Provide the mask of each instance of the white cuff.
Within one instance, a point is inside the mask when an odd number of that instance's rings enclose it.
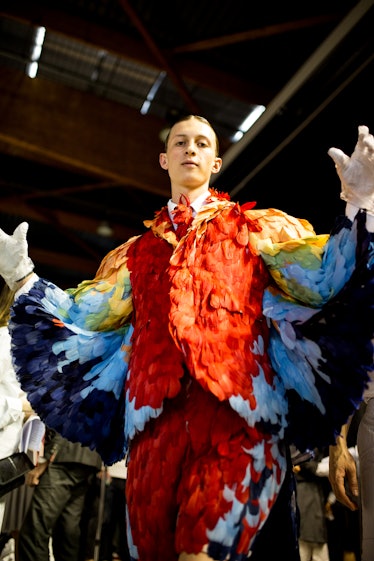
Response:
[[[356,215],[360,209],[352,204],[351,203],[347,203],[345,213],[348,218],[353,222]],[[366,211],[366,227],[369,232],[372,233],[374,232],[374,215],[373,215]]]
[[[32,274],[25,284],[19,289],[16,291],[14,299],[15,300],[21,295],[28,292],[39,278],[37,274],[36,273],[32,273]]]

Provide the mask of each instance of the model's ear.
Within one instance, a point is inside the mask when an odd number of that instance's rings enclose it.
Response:
[[[159,162],[162,169],[167,170],[168,168],[168,164],[167,157],[166,153],[160,153],[159,158]]]
[[[219,172],[222,166],[222,158],[216,157],[212,168],[212,174],[215,174]]]

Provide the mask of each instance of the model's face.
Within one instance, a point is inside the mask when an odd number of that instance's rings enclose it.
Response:
[[[196,119],[179,122],[171,128],[168,144],[167,152],[160,154],[160,164],[162,168],[168,171],[172,186],[177,186],[189,189],[195,189],[207,184],[209,182],[211,174],[216,173],[220,170],[222,163],[222,159],[216,156],[216,141],[214,132],[210,126]]]

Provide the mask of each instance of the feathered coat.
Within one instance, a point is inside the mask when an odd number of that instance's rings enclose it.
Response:
[[[128,494],[130,514],[129,544],[133,557],[146,561],[177,559],[177,551],[196,553],[203,550],[218,559],[245,559],[257,531],[262,527],[279,492],[286,469],[283,441],[289,439],[301,450],[331,444],[344,421],[360,403],[373,357],[373,237],[365,229],[365,212],[359,212],[353,224],[343,216],[330,235],[317,236],[308,221],[296,219],[276,209],[259,210],[229,201],[228,196],[213,191],[183,237],[178,240],[166,207],[145,223],[149,230],[107,254],[94,278],[65,293],[47,281],[39,278],[26,295],[21,295],[14,306],[11,323],[14,361],[17,373],[32,405],[46,423],[66,437],[97,449],[107,464],[119,461],[130,447]],[[164,544],[158,530],[150,535],[153,517],[163,517]],[[154,550],[159,539],[159,556]]]

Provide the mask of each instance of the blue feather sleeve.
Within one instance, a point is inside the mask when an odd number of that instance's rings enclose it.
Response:
[[[283,261],[282,281],[286,277],[288,286],[297,285],[296,293],[300,299],[292,299],[290,290],[284,292],[272,287],[266,292],[264,299],[264,313],[272,321],[270,348],[270,354],[273,366],[281,378],[286,390],[289,404],[288,421],[288,436],[300,450],[323,446],[333,443],[341,427],[362,401],[362,395],[368,381],[368,372],[373,369],[374,307],[374,235],[366,231],[364,212],[358,214],[353,224],[346,218],[331,234],[321,258],[321,270],[315,268],[312,274],[298,265],[297,272],[293,277],[296,268],[288,268]],[[316,295],[321,284],[320,305],[314,308],[303,303],[301,299],[303,283],[308,287],[306,294],[310,295],[310,288]]]
[[[77,441],[98,451],[106,464],[111,464],[122,458],[126,452],[126,439],[124,431],[125,400],[124,387],[128,369],[128,363],[131,346],[132,327],[125,315],[111,314],[110,309],[118,310],[126,300],[122,294],[117,307],[113,302],[113,287],[102,282],[87,283],[74,292],[64,291],[45,280],[39,279],[27,294],[21,295],[14,304],[10,324],[13,360],[17,376],[32,406],[46,424],[71,441]],[[107,324],[111,316],[113,327]],[[103,331],[103,321],[107,323]],[[91,330],[97,326],[100,330]]]

